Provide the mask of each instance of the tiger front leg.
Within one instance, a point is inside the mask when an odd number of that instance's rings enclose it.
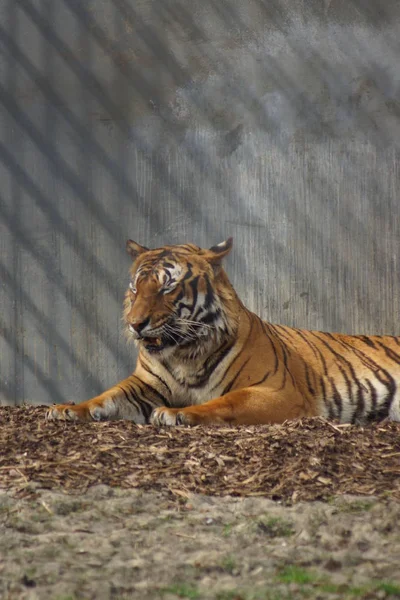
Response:
[[[160,426],[187,425],[191,426],[205,424],[257,425],[262,424],[282,423],[287,420],[316,415],[317,411],[305,405],[304,399],[295,394],[285,393],[261,388],[251,387],[234,391],[200,405],[194,405],[183,408],[174,408],[160,407],[155,409],[151,416],[150,421],[153,425]]]
[[[59,420],[77,422],[100,421],[126,419],[139,424],[147,423],[152,410],[166,400],[162,393],[147,381],[135,375],[131,376],[117,385],[99,396],[78,404],[68,404],[54,405],[47,410],[46,420],[50,421]]]

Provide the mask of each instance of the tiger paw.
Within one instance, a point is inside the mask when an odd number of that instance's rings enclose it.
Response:
[[[197,424],[194,416],[189,413],[187,409],[177,409],[162,407],[153,410],[150,419],[150,423],[156,426],[161,426],[165,425],[169,426],[184,425],[188,426]]]
[[[46,417],[46,421],[51,421],[60,420],[74,422],[85,422],[106,420],[109,412],[105,406],[94,403],[86,402],[77,405],[71,404],[54,405],[47,410]]]

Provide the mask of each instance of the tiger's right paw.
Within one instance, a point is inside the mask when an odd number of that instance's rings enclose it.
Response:
[[[60,420],[74,422],[80,422],[103,421],[107,420],[111,417],[112,409],[112,405],[110,401],[98,400],[91,400],[76,405],[72,404],[68,404],[54,405],[47,410],[46,417],[46,421],[51,421]]]
[[[54,421],[59,420],[76,422],[93,421],[89,408],[81,405],[67,404],[61,404],[59,405],[54,405],[49,408],[46,413],[46,421]]]

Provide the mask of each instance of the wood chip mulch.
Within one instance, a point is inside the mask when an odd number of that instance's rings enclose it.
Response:
[[[33,482],[44,488],[61,489],[70,493],[79,493],[96,484],[161,491],[182,499],[188,498],[192,492],[210,495],[263,496],[289,504],[309,500],[325,500],[336,494],[370,495],[400,500],[400,424],[386,421],[363,427],[330,423],[320,418],[309,418],[274,426],[173,428],[157,429],[151,426],[141,426],[125,421],[73,425],[65,422],[48,423],[44,421],[45,407],[1,407],[0,414],[0,487],[11,489],[20,496],[28,495]]]

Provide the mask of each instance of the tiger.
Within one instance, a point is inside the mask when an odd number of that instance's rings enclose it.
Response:
[[[265,321],[245,307],[228,278],[223,266],[223,260],[231,250],[233,243],[231,238],[208,249],[189,243],[150,249],[131,240],[127,241],[126,248],[132,259],[129,286],[125,294],[123,318],[128,336],[138,347],[137,363],[133,374],[99,395],[81,403],[54,405],[47,410],[46,420],[63,420],[75,422],[127,419],[139,424],[151,423],[155,426],[236,425],[280,424],[286,421],[319,416],[328,420],[357,424],[383,419],[400,420],[400,336],[350,335],[293,328]]]

